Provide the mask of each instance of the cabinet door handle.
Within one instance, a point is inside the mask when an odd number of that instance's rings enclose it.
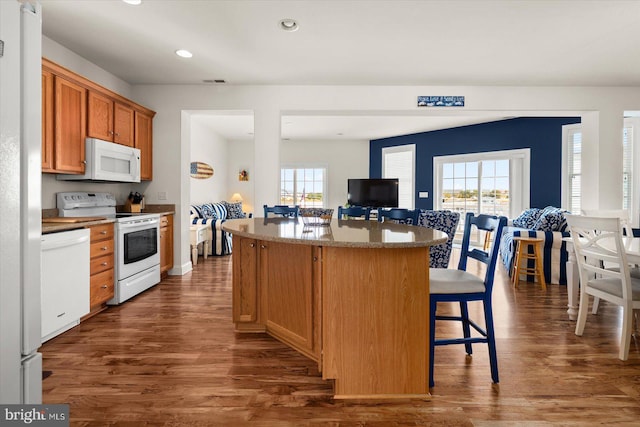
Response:
[[[252,248],[256,247],[255,246],[255,243],[251,243],[250,246]]]
[[[109,287],[106,285],[102,285],[101,287],[102,289],[106,289]]]
[[[101,250],[106,251],[108,248],[109,247],[102,247]]]
[[[100,265],[105,266],[109,265],[108,264],[107,262],[104,262]]]
[[[314,256],[313,259],[314,262],[317,262],[318,261],[318,257],[316,256]]]
[[[100,234],[105,235],[108,233],[106,232],[108,231],[104,230],[100,232]]]
[[[261,249],[266,249],[266,245],[262,244],[260,245]]]
[[[88,161],[84,160],[82,161],[81,162],[81,163],[86,165],[88,163],[86,162]]]
[[[59,318],[65,315],[67,313],[65,312],[62,313],[56,316]]]

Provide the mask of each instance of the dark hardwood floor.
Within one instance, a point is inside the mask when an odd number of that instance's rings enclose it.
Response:
[[[640,425],[640,339],[633,340],[628,362],[618,360],[619,310],[603,301],[598,316],[589,315],[584,337],[574,336],[574,324],[566,315],[566,286],[550,285],[545,292],[536,284],[522,284],[517,288],[512,288],[501,265],[498,269],[494,298],[500,380],[499,386],[491,383],[486,345],[475,345],[473,357],[467,357],[461,345],[436,348],[435,386],[430,400],[355,402],[333,401],[331,383],[321,379],[315,363],[265,334],[236,335],[231,320],[231,256],[201,259],[193,272],[181,277],[171,276],[160,284],[121,306],[113,307],[43,345],[44,369],[53,373],[43,381],[44,403],[69,403],[72,426],[181,426],[365,426],[455,426]],[[438,335],[448,334],[446,327],[439,327]],[[472,306],[472,311],[479,313],[479,306]],[[439,311],[452,309],[444,305]]]

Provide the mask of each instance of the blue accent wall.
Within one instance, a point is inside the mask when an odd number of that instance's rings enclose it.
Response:
[[[440,156],[527,148],[531,148],[530,207],[561,206],[562,125],[580,123],[580,117],[558,117],[548,118],[534,117],[532,118],[518,118],[408,135],[374,140],[370,140],[370,178],[381,178],[382,169],[382,148],[410,144],[416,144],[416,169],[415,208],[433,209],[433,156]],[[425,199],[418,198],[419,191],[429,191],[429,198]]]

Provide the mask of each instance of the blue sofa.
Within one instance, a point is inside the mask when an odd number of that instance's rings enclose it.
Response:
[[[548,205],[545,209],[533,208],[526,210],[508,226],[504,228],[500,245],[500,255],[503,263],[510,276],[514,255],[513,238],[519,236],[535,237],[544,239],[543,252],[543,269],[546,283],[567,285],[566,265],[568,258],[566,243],[562,239],[570,236],[564,215],[569,212]],[[527,279],[532,281],[533,277]]]

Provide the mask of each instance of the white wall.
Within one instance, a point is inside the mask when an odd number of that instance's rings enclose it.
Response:
[[[70,70],[91,80],[96,83],[121,95],[127,98],[131,98],[132,90],[132,86],[123,80],[108,72],[63,46],[43,35],[42,40],[42,56]]]
[[[282,165],[293,165],[326,166],[328,170],[327,192],[328,196],[325,207],[335,209],[334,216],[336,216],[338,206],[343,205],[347,202],[347,179],[352,178],[369,178],[369,140],[354,140],[352,141],[282,141],[280,156]]]
[[[262,208],[256,210],[254,192],[254,182],[255,177],[253,176],[254,168],[254,141],[230,141],[228,145],[228,183],[226,200],[231,201],[231,196],[235,193],[240,194],[243,200],[243,210],[247,213],[253,213],[254,216],[262,216]],[[239,181],[239,173],[242,169],[248,171],[249,177],[249,181]]]
[[[75,191],[84,192],[108,192],[114,194],[117,204],[121,205],[126,201],[127,197],[131,191],[137,191],[143,194],[146,184],[112,183],[79,182],[75,181],[57,181],[54,174],[42,173],[42,209],[51,209],[56,208],[56,192],[63,192]]]
[[[192,178],[189,180],[190,186],[190,204],[214,203],[227,199],[228,163],[228,142],[211,128],[207,124],[205,116],[191,116],[191,140],[190,147],[191,153],[190,162],[198,161],[209,164],[214,170],[214,175],[207,179],[198,179]]]

